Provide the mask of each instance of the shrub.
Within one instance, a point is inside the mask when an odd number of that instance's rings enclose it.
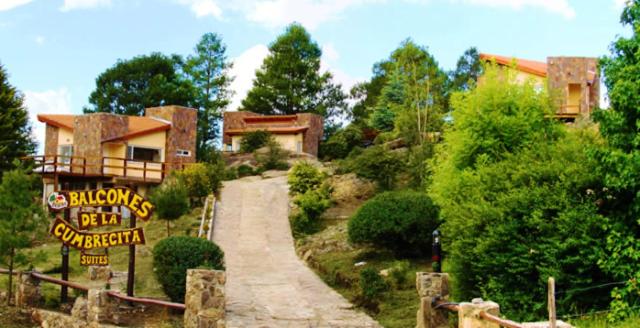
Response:
[[[356,173],[360,177],[375,181],[380,189],[385,190],[392,189],[395,184],[398,174],[404,170],[405,166],[403,156],[393,151],[385,149],[383,146],[374,146],[365,149],[360,153],[354,153],[354,156],[349,158],[345,161],[343,171]]]
[[[243,164],[237,167],[237,175],[240,177],[242,177],[254,175],[254,169],[250,166]]]
[[[409,280],[408,275],[410,271],[410,262],[407,260],[403,260],[399,261],[395,261],[389,272],[394,285],[396,289],[402,289],[406,285]]]
[[[259,131],[254,131],[244,134],[241,140],[240,151],[244,153],[250,153],[262,147],[266,146],[271,137],[270,133],[264,130],[257,130]]]
[[[291,218],[292,230],[297,234],[309,234],[318,231],[319,225],[319,218],[325,210],[331,206],[328,187],[325,187],[314,190],[307,190],[304,194],[298,195],[294,200],[294,202],[299,208],[301,212]]]
[[[270,138],[266,145],[266,153],[254,152],[254,156],[259,165],[260,169],[265,170],[284,170],[288,169],[288,165],[285,160],[287,153],[274,139]]]
[[[213,166],[205,163],[196,163],[198,164],[189,165],[184,169],[175,173],[176,177],[180,183],[187,190],[188,197],[200,199],[209,195],[213,190],[213,185],[211,179],[215,174],[212,174]]]
[[[187,190],[179,180],[170,178],[165,180],[162,184],[151,192],[150,199],[155,206],[155,212],[159,219],[166,220],[167,234],[168,237],[170,234],[170,221],[177,219],[189,211],[189,202]]]
[[[349,240],[354,243],[368,243],[391,250],[398,254],[425,254],[430,252],[431,234],[438,224],[438,209],[424,192],[406,191],[385,192],[374,197],[361,206],[348,223],[348,232]]]
[[[291,171],[288,175],[288,182],[291,194],[303,194],[309,190],[318,188],[322,182],[327,177],[321,171],[308,162],[302,161],[298,161],[293,167]]]
[[[225,181],[234,180],[238,178],[238,172],[237,168],[226,168],[223,175],[223,180]]]
[[[154,271],[157,279],[162,286],[164,291],[173,302],[177,302],[184,303],[186,276],[187,269],[202,267],[219,270],[223,270],[224,266],[223,262],[224,254],[222,250],[214,243],[205,239],[181,236],[174,236],[162,240],[157,243],[153,250],[153,257]]]
[[[320,144],[319,157],[326,159],[334,159],[345,158],[350,153],[353,148],[362,144],[364,135],[360,127],[350,124],[345,128],[340,130],[333,135],[326,141]]]
[[[370,308],[374,307],[377,308],[377,304],[379,299],[384,292],[388,289],[388,285],[375,269],[371,268],[364,268],[360,273],[360,278],[359,283],[361,296],[365,307]]]

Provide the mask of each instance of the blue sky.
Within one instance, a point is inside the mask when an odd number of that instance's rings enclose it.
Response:
[[[43,135],[42,123],[35,122],[36,113],[80,113],[95,85],[95,78],[118,60],[156,51],[189,55],[202,33],[219,32],[226,44],[229,58],[235,62],[231,74],[236,77],[232,87],[236,93],[229,111],[237,106],[250,87],[254,72],[268,52],[267,47],[289,22],[296,21],[306,26],[313,37],[323,48],[323,68],[333,72],[336,80],[347,89],[356,82],[370,78],[372,64],[386,57],[402,40],[409,38],[427,47],[444,69],[452,69],[461,53],[471,45],[484,52],[544,61],[547,56],[601,56],[607,54],[609,45],[617,35],[626,33],[619,23],[619,16],[624,0],[318,0],[0,0],[0,62],[10,74],[10,82],[25,94],[27,106],[34,120],[35,134],[41,142]]]

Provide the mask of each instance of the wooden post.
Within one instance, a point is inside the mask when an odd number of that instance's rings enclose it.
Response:
[[[68,282],[69,266],[69,248],[65,243],[61,247],[62,262],[61,265],[62,266],[61,271],[61,279]],[[60,299],[63,304],[68,301],[68,287],[62,284],[61,289]],[[70,213],[70,209],[67,207],[64,211],[64,218],[67,222],[71,222]],[[69,184],[68,182],[64,184],[64,190],[67,191],[69,190]]]
[[[548,301],[549,323],[549,327],[552,328],[556,328],[556,314],[555,291],[555,281],[553,277],[549,277],[548,280]]]
[[[128,267],[127,290],[127,295],[131,297],[134,296],[134,289],[135,267],[135,262],[136,250],[135,245],[129,245],[129,263]],[[131,213],[130,220],[130,228],[132,229],[136,228],[136,216]]]

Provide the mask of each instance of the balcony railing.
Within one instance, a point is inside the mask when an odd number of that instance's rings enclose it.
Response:
[[[86,157],[54,155],[25,156],[24,161],[31,161],[34,167],[33,172],[43,174],[55,174],[75,176],[98,177],[102,176],[107,177],[118,177],[147,182],[157,181],[158,182],[162,181],[171,171],[183,169],[192,163],[173,163],[135,160],[117,157]]]

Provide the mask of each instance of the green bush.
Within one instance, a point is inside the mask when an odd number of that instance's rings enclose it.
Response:
[[[410,262],[407,260],[402,260],[400,261],[395,261],[389,272],[391,278],[396,289],[402,289],[409,281],[408,276],[411,270]]]
[[[431,247],[431,234],[438,225],[438,209],[425,193],[407,190],[408,191],[396,191],[379,194],[362,205],[348,223],[348,232],[349,240],[354,243],[368,243],[388,249],[398,254],[412,255],[429,254]]]
[[[364,268],[360,273],[360,278],[359,283],[361,295],[363,299],[366,303],[377,302],[383,293],[388,289],[388,285],[375,269],[371,268]]]
[[[254,156],[259,165],[259,167],[262,171],[269,170],[284,170],[288,169],[288,165],[285,160],[288,153],[271,137],[266,144],[267,149],[265,153],[254,152]]]
[[[305,234],[310,234],[318,231],[320,226],[319,218],[325,210],[331,206],[328,187],[324,187],[313,190],[308,190],[303,194],[299,195],[294,199],[294,203],[299,207],[300,213],[292,217],[291,221],[292,229],[296,235]]]
[[[254,175],[254,169],[250,166],[243,164],[237,167],[237,175],[240,177],[242,177]]]
[[[161,219],[166,221],[167,229],[167,235],[170,236],[170,221],[177,219],[188,212],[190,208],[187,190],[181,182],[177,179],[170,178],[165,180],[162,184],[151,192],[150,197],[151,202],[155,205],[155,214]]]
[[[327,140],[320,144],[319,157],[327,160],[345,158],[350,153],[353,148],[362,144],[364,135],[360,127],[351,123],[345,128],[338,131]]]
[[[385,190],[393,189],[399,173],[405,170],[405,161],[402,155],[394,151],[388,150],[381,146],[372,146],[361,151],[354,152],[343,162],[341,171],[346,172],[352,172],[360,177],[375,181],[380,189]]]
[[[202,267],[219,270],[224,270],[224,253],[217,245],[210,241],[200,238],[181,236],[174,236],[162,240],[157,243],[153,250],[153,256],[154,272],[164,291],[173,302],[177,302],[184,303],[186,276],[187,269]]]
[[[241,141],[240,147],[240,151],[244,153],[250,153],[254,151],[267,145],[271,137],[270,133],[264,130],[255,131],[249,132],[243,135]]]
[[[234,180],[238,178],[239,176],[237,168],[226,168],[223,175],[223,180],[225,181]]]
[[[213,171],[213,166],[205,163],[195,163],[197,164],[189,165],[182,170],[175,173],[176,177],[185,188],[189,198],[204,198],[213,192],[213,183],[211,180],[212,176],[216,176],[210,171]]]
[[[325,174],[308,162],[303,161],[299,161],[292,168],[288,175],[288,182],[291,195],[299,194],[303,194],[309,190],[318,188],[326,176]]]

